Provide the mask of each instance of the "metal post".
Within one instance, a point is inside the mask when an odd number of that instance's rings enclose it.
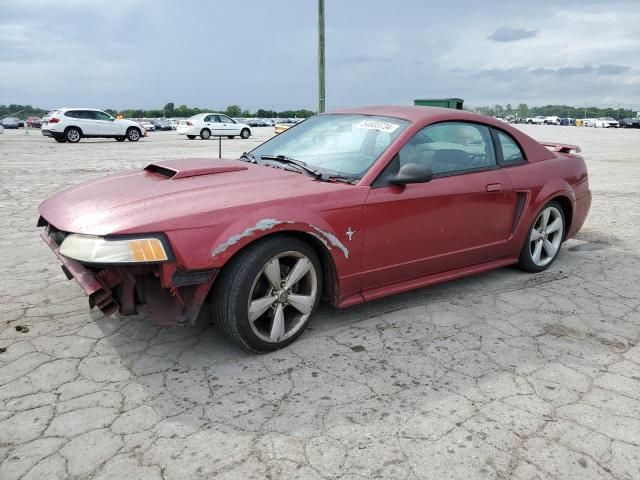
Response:
[[[222,158],[221,153],[221,138],[223,137],[219,136],[218,135],[219,145],[219,158]]]
[[[318,84],[318,112],[321,113],[325,111],[325,33],[324,10],[324,0],[318,0]]]

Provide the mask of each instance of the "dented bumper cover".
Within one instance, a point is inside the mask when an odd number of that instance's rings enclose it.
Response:
[[[175,263],[149,265],[112,266],[104,265],[97,266],[84,264],[60,254],[58,243],[44,230],[40,236],[59,259],[63,271],[68,279],[75,279],[89,298],[90,306],[99,308],[105,316],[117,314],[130,315],[138,313],[138,307],[145,304],[148,320],[157,325],[194,325],[219,270],[195,271],[181,271]]]

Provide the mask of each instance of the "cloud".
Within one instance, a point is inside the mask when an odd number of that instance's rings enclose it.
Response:
[[[552,67],[537,67],[533,66],[529,67],[492,68],[476,70],[468,69],[451,69],[449,73],[469,75],[467,76],[490,78],[496,80],[514,80],[519,78],[535,76],[550,76],[565,77],[585,75],[595,76],[610,75],[621,75],[630,71],[631,67],[620,65],[584,65],[580,66]]]
[[[631,70],[631,67],[626,65],[607,64],[603,64],[598,67],[597,68],[598,73],[605,75],[621,75],[627,73]]]
[[[536,37],[539,30],[530,30],[513,28],[506,26],[502,26],[490,35],[489,34],[488,39],[498,42],[512,42],[528,38]]]

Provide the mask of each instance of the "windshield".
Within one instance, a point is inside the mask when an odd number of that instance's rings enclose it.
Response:
[[[324,114],[310,118],[259,146],[251,152],[258,160],[263,156],[284,156],[304,163],[309,167],[338,175],[360,178],[408,125],[408,121],[389,117],[354,114]]]

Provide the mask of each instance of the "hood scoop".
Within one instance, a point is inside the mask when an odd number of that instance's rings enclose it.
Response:
[[[151,164],[143,169],[147,172],[161,176],[174,180],[198,176],[216,174],[239,171],[248,169],[248,167],[243,165],[234,165],[235,161],[231,162],[227,161],[222,164],[218,161],[210,161],[207,163],[200,161],[194,161],[184,160],[179,163],[177,162],[157,163]]]

